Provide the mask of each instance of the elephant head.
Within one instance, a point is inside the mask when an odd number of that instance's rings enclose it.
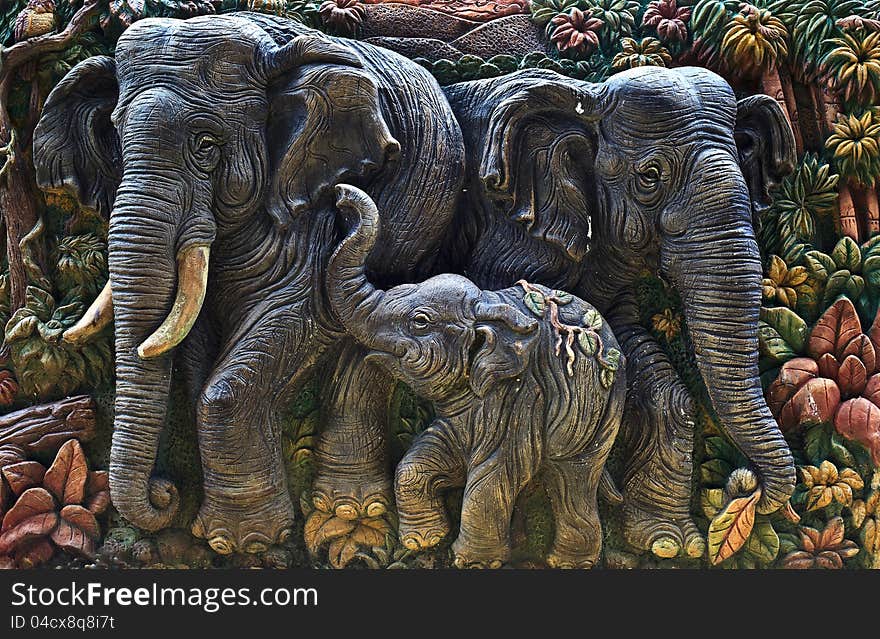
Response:
[[[754,204],[766,198],[766,190],[794,167],[794,137],[778,104],[766,95],[737,101],[727,82],[705,69],[644,67],[613,75],[606,83],[594,84],[565,78],[548,71],[527,71],[496,82],[484,120],[485,142],[479,168],[484,193],[533,235],[562,249],[573,262],[585,264],[581,291],[609,317],[615,312],[615,300],[645,267],[671,283],[679,292],[698,367],[725,431],[756,467],[764,483],[759,512],[771,512],[782,506],[794,491],[795,471],[791,454],[763,398],[758,371],[757,327],[761,296],[762,265],[752,223]]]
[[[332,198],[332,186],[341,176],[366,177],[381,166],[399,147],[382,118],[377,87],[362,69],[362,60],[348,48],[315,34],[304,34],[280,46],[264,31],[243,17],[215,16],[187,20],[143,19],[126,31],[117,44],[115,61],[108,57],[93,57],[75,66],[50,94],[35,132],[34,159],[39,183],[44,189],[68,191],[84,205],[110,217],[109,244],[110,283],[80,323],[65,334],[65,340],[83,340],[115,315],[116,390],[115,421],[109,470],[113,504],[133,523],[150,531],[169,525],[175,513],[178,495],[173,483],[152,477],[159,437],[166,415],[172,351],[192,329],[205,299],[211,270],[225,259],[221,248],[247,226],[251,233],[284,233],[294,218]],[[241,265],[241,277],[254,265]]]
[[[337,207],[349,221],[350,231],[330,258],[326,278],[329,299],[333,309],[348,332],[371,350],[367,358],[381,365],[397,379],[407,384],[419,394],[436,402],[448,402],[471,392],[482,398],[499,381],[517,376],[525,370],[537,342],[538,322],[492,292],[484,292],[465,277],[449,274],[435,276],[419,284],[403,284],[382,292],[369,282],[366,275],[366,260],[376,241],[379,229],[379,214],[373,201],[359,189],[346,185],[338,185]]]

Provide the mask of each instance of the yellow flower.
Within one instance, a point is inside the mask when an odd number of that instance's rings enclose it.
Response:
[[[797,266],[789,268],[781,257],[774,255],[771,259],[767,275],[762,281],[762,292],[765,302],[769,304],[777,303],[792,309],[796,307],[798,295],[797,289],[805,284],[808,278],[808,273],[806,268],[802,266]]]
[[[832,134],[826,141],[826,148],[834,157],[841,173],[855,178],[865,184],[871,184],[876,176],[873,164],[880,156],[880,121],[876,120],[872,112],[868,110],[859,117],[855,115],[840,115],[834,125]]]
[[[667,341],[671,341],[680,333],[681,327],[681,318],[673,314],[672,310],[668,308],[661,313],[653,315],[652,320],[653,327],[657,332],[662,334],[666,337]]]
[[[803,485],[808,489],[807,498],[807,511],[822,509],[835,501],[847,507],[853,506],[853,491],[862,489],[864,485],[862,478],[853,470],[847,467],[839,472],[834,464],[827,460],[822,462],[818,468],[814,466],[803,466],[799,468]]]
[[[668,51],[657,38],[647,37],[638,42],[632,38],[624,37],[621,41],[622,51],[614,56],[612,63],[613,70],[618,71],[643,66],[654,66],[667,67],[672,61],[672,57]]]

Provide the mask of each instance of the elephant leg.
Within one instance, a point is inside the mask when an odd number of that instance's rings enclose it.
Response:
[[[624,536],[631,545],[642,550],[650,550],[659,557],[670,558],[683,553],[692,557],[699,557],[705,552],[705,541],[690,517],[690,506],[693,466],[693,441],[695,425],[693,400],[668,358],[654,338],[632,318],[638,316],[634,301],[626,300],[619,305],[611,321],[628,362],[629,387],[620,437],[625,452],[624,495]],[[615,322],[622,314],[631,320],[624,323]]]
[[[397,467],[395,477],[395,495],[399,518],[399,537],[406,548],[413,550],[426,549],[437,545],[449,532],[450,526],[443,499],[443,492],[450,488],[464,486],[466,478],[464,454],[448,422],[438,419],[419,435]]]
[[[511,550],[510,533],[512,513],[518,495],[531,478],[533,469],[521,467],[517,452],[509,450],[503,443],[502,448],[486,461],[468,472],[463,498],[459,536],[452,546],[457,568],[482,567],[497,568],[509,559]],[[525,460],[528,464],[533,460]]]
[[[598,512],[597,493],[604,463],[598,462],[593,454],[574,460],[550,461],[547,465],[544,477],[545,489],[550,499],[555,521],[555,532],[553,544],[546,560],[548,565],[555,568],[592,568],[598,559],[602,542],[601,525]]]
[[[321,428],[314,450],[315,472],[312,498],[316,509],[347,520],[384,515],[391,504],[392,488],[387,442],[390,400],[395,384],[394,380],[379,367],[364,361],[367,350],[352,339],[345,337],[339,353],[324,379]]]
[[[245,334],[233,340],[219,359],[199,398],[197,422],[204,475],[204,500],[193,526],[193,534],[206,539],[215,551],[224,554],[239,550],[262,553],[269,545],[286,540],[294,519],[294,510],[289,494],[280,438],[279,408],[314,365],[331,338],[318,322],[308,320],[308,304],[302,303],[262,307],[259,316]]]

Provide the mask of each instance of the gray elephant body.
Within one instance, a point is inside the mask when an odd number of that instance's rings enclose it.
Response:
[[[445,247],[450,269],[468,275],[482,288],[502,288],[521,278],[570,291],[595,305],[609,320],[628,360],[629,393],[621,440],[627,467],[623,475],[625,536],[634,545],[664,556],[703,554],[705,543],[690,517],[694,409],[688,392],[660,345],[643,326],[635,297],[635,281],[646,273],[658,274],[680,294],[690,341],[712,403],[727,434],[754,464],[765,483],[760,511],[769,512],[783,505],[794,490],[794,466],[788,447],[764,401],[757,368],[757,334],[762,266],[751,222],[754,209],[794,163],[793,135],[776,101],[764,95],[737,101],[725,80],[704,69],[647,67],[616,74],[600,85],[582,82],[535,69],[444,88],[464,134],[468,158],[467,191]]]
[[[317,363],[330,359],[339,388],[362,396],[364,404],[377,406],[370,415],[375,428],[384,428],[383,400],[394,383],[377,369],[366,370],[327,308],[321,275],[336,237],[332,187],[342,177],[363,186],[388,212],[382,245],[370,263],[378,280],[408,281],[430,267],[452,215],[464,172],[461,133],[436,82],[424,69],[394,53],[365,44],[325,37],[295,22],[250,13],[188,20],[150,19],[137,22],[119,39],[115,58],[92,58],[75,67],[50,94],[35,135],[35,164],[42,187],[73,192],[82,203],[110,216],[109,253],[116,340],[116,405],[110,481],[114,504],[132,523],[152,531],[170,524],[178,502],[173,484],[151,477],[168,398],[172,348],[185,339],[175,358],[187,374],[201,448],[205,496],[193,530],[220,552],[263,549],[285,535],[294,519],[280,450],[278,412]],[[381,487],[370,494],[384,496],[390,486],[382,452],[372,449],[370,428],[361,429],[367,447],[351,441],[347,398],[329,398],[325,407],[325,427],[317,452],[330,451],[327,466],[333,468],[336,431],[344,430],[349,464],[340,471],[368,488],[371,476]],[[360,468],[354,461],[371,451]]]
[[[442,494],[449,488],[464,487],[460,532],[453,546],[457,566],[500,566],[510,555],[509,526],[518,493],[542,471],[556,519],[555,540],[547,562],[554,566],[589,567],[597,561],[602,541],[596,499],[604,465],[619,427],[626,392],[624,362],[612,331],[592,306],[565,293],[520,281],[516,286],[495,292],[481,290],[464,276],[443,274],[419,284],[405,284],[380,292],[368,281],[364,264],[376,240],[380,216],[369,196],[350,186],[338,186],[340,209],[354,220],[351,231],[331,257],[327,273],[328,296],[345,327],[371,350],[367,356],[435,405],[437,418],[417,437],[396,469],[395,492],[403,544],[414,550],[434,546],[450,531]]]

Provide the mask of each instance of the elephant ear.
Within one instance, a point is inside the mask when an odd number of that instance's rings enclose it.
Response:
[[[480,176],[488,197],[496,201],[512,220],[522,225],[532,236],[557,246],[579,263],[587,252],[590,233],[590,214],[593,207],[593,166],[596,150],[595,125],[607,104],[605,87],[566,79],[553,72],[533,72],[510,75],[500,82],[494,96],[485,103],[492,105],[481,124],[486,128],[477,139],[485,140],[480,165]]]
[[[533,351],[538,341],[538,322],[525,314],[514,306],[502,300],[496,294],[484,294],[484,298],[478,301],[475,307],[475,339],[470,351],[469,384],[473,392],[479,397],[484,397],[494,385],[503,380],[515,377],[524,372],[529,363]]]
[[[51,92],[44,106],[34,133],[33,157],[38,185],[49,192],[66,192],[74,196],[82,206],[98,211],[105,218],[109,218],[117,188],[121,179],[121,152],[118,136],[110,117],[118,98],[118,85],[114,60],[106,56],[97,56],[85,60],[76,65]]]
[[[383,114],[377,85],[353,51],[323,38],[310,37],[307,41],[297,38],[288,48],[299,42],[298,51],[279,52],[275,56],[276,64],[289,66],[290,71],[279,76],[270,90],[270,112],[267,127],[271,181],[266,208],[280,227],[284,228],[296,216],[308,208],[331,204],[336,183],[344,182],[362,185],[399,153],[400,145],[391,132]]]
[[[735,135],[740,165],[750,193],[750,198],[756,211],[770,201],[770,191],[778,186],[784,177],[793,171],[796,161],[795,138],[789,122],[778,101],[767,95],[755,95],[740,100],[737,104],[737,113]]]

